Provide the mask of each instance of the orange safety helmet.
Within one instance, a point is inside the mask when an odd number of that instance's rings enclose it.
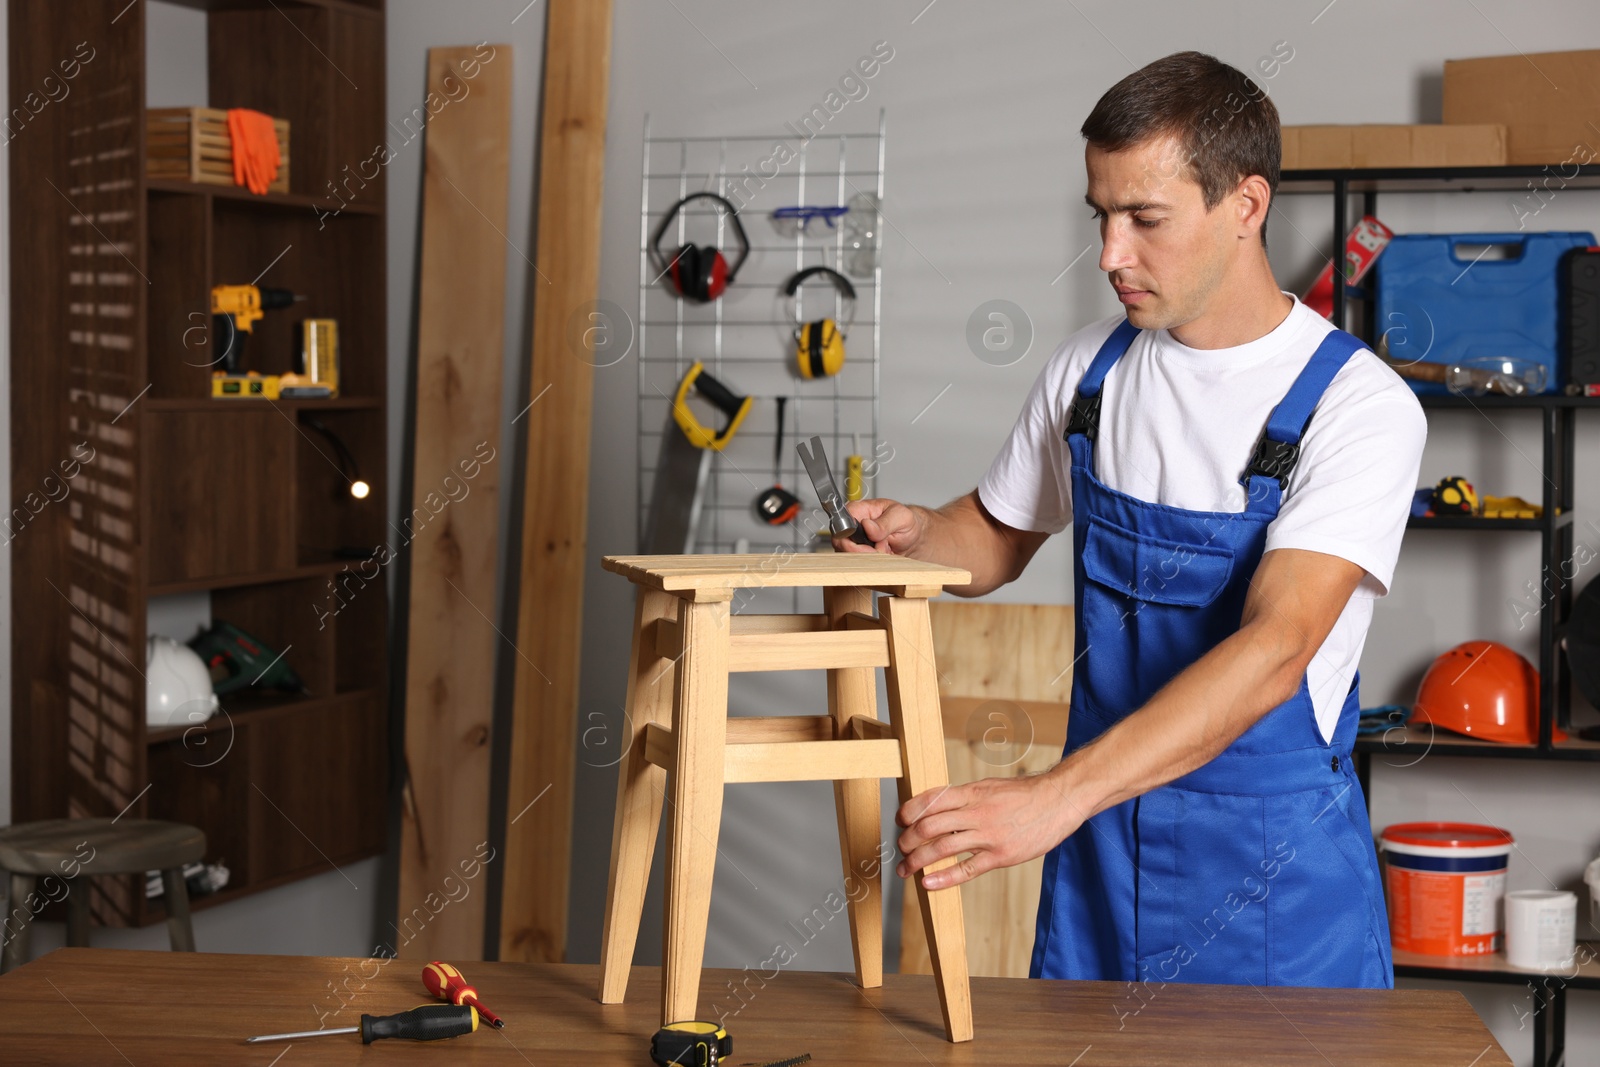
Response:
[[[1539,673],[1529,661],[1503,644],[1481,640],[1464,642],[1437,657],[1424,676],[1416,698],[1414,724],[1429,724],[1477,739],[1509,744],[1530,745],[1538,744]],[[1552,738],[1565,742],[1567,735],[1557,727]]]

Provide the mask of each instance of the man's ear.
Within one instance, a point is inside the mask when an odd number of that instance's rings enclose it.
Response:
[[[1267,217],[1272,195],[1271,188],[1264,178],[1258,175],[1249,175],[1241,181],[1235,193],[1238,215],[1239,237],[1258,237]]]

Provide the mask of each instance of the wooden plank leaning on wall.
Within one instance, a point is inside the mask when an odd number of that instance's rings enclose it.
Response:
[[[1072,605],[1031,605],[939,600],[930,603],[951,783],[1042,772],[1059,761],[1064,744],[1074,656],[1074,618]],[[1043,858],[989,872],[962,887],[970,973],[975,977],[1027,977],[1033,943]],[[905,893],[899,972],[932,974],[931,963],[915,892]]]
[[[484,893],[454,897],[449,887],[464,880],[462,864],[479,864],[488,852],[490,734],[497,639],[488,621],[495,614],[499,503],[504,300],[513,55],[506,44],[428,49],[428,99],[448,100],[427,125],[419,283],[413,494],[402,525],[411,542],[409,624],[405,694],[408,779],[400,848],[397,941],[403,958],[480,959],[484,948]],[[449,894],[453,907],[436,905]]]
[[[610,0],[548,0],[538,182],[536,272],[532,282],[533,334],[530,361],[520,579],[502,892],[499,959],[561,961],[565,954],[584,573],[593,367],[568,345],[569,323],[597,298],[612,5]]]

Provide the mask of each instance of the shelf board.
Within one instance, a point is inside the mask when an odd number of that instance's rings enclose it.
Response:
[[[348,0],[167,0],[167,2],[192,9],[206,11],[251,10],[270,9],[281,6],[290,7],[308,7],[353,14],[366,17],[381,18],[384,13],[381,9]]]
[[[1547,527],[1544,518],[1526,519],[1500,519],[1469,516],[1443,516],[1421,517],[1412,516],[1407,520],[1407,529],[1470,530],[1476,532],[1539,531]],[[1570,522],[1570,514],[1558,517]]]
[[[335,706],[378,696],[378,690],[375,686],[321,696],[300,696],[275,692],[245,691],[222,697],[223,710],[202,724],[169,726],[147,730],[146,743],[151,746],[174,743],[184,743],[197,736],[209,736],[229,731],[244,723],[257,722],[282,715],[313,711],[326,713]]]
[[[146,587],[146,594],[151,597],[251,585],[261,585],[328,576],[338,573],[341,569],[358,564],[360,560],[343,558],[303,564],[285,570],[259,572],[202,578],[151,584]]]
[[[1600,163],[1576,166],[1554,163],[1546,165],[1335,169],[1304,169],[1286,170],[1281,173],[1278,192],[1290,194],[1331,194],[1336,180],[1344,179],[1351,193],[1419,193],[1491,191],[1528,191],[1532,182],[1551,189],[1600,189]]]
[[[192,182],[184,180],[146,178],[147,191],[188,195],[211,196],[273,209],[318,209],[330,213],[329,217],[345,214],[375,216],[383,214],[383,205],[369,202],[348,202],[342,206],[323,197],[289,193],[270,193],[259,195],[239,186]]]
[[[337,857],[324,864],[317,864],[277,874],[273,876],[244,883],[232,884],[217,892],[188,898],[191,913],[222,905],[252,894],[292,883],[314,875],[340,869],[354,863],[383,854],[383,849],[371,849]],[[141,926],[146,926],[165,921],[167,916],[163,897],[151,898],[145,897]],[[225,864],[229,857],[219,857]]]
[[[1434,395],[1418,395],[1418,400],[1425,409],[1478,409],[1482,408],[1517,409],[1567,408],[1600,410],[1600,397],[1569,396],[1562,394],[1548,394],[1524,397],[1514,397],[1490,394],[1482,396],[1464,396],[1452,394]]]
[[[1355,751],[1376,757],[1389,756],[1397,766],[1408,766],[1427,756],[1446,756],[1587,761],[1600,761],[1600,742],[1582,740],[1574,736],[1547,749],[1534,745],[1511,745],[1474,739],[1425,726],[1409,726],[1355,740]]]
[[[1487,956],[1465,957],[1435,956],[1397,950],[1393,952],[1394,971],[1397,977],[1424,978],[1452,981],[1476,981],[1520,984],[1523,980],[1548,977],[1570,988],[1600,990],[1600,942],[1578,942],[1573,965],[1546,971],[1516,967],[1510,964],[1502,951]],[[1584,902],[1580,901],[1580,914],[1585,912]]]
[[[382,399],[370,396],[342,396],[331,398],[282,398],[273,400],[201,398],[182,397],[148,398],[144,405],[153,411],[214,411],[251,410],[263,403],[291,410],[374,410],[382,407]]]

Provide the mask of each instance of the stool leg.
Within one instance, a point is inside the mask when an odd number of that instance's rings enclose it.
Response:
[[[35,889],[35,877],[13,873],[10,877],[9,909],[4,918],[3,932],[4,945],[0,952],[0,973],[7,973],[28,962],[30,958],[32,909],[31,902]]]
[[[678,599],[667,593],[640,587],[637,594],[624,729],[626,750],[619,767],[607,901],[601,948],[600,1002],[623,1002],[637,939],[667,783],[667,772],[645,759],[645,727],[650,722],[670,725],[675,664],[655,654],[656,620],[676,620]]]
[[[196,952],[185,879],[181,868],[169,868],[161,872],[164,889],[164,902],[168,914],[167,923],[172,951]]]
[[[902,803],[914,796],[949,784],[929,613],[926,598],[881,597],[878,606],[888,630],[890,665],[886,672],[887,691],[894,728],[902,750],[903,774],[898,783]],[[964,928],[959,886],[930,892],[924,888],[920,874],[912,879],[921,909],[947,1034],[951,1042],[968,1041],[973,1035]],[[931,871],[954,865],[955,856],[925,868]]]
[[[881,822],[880,782],[874,779],[851,779],[833,782],[856,976],[863,989],[882,986],[883,964],[882,886],[880,846]],[[837,737],[846,739],[849,720],[856,715],[876,718],[876,673],[874,668],[828,669],[828,702]],[[872,612],[872,590],[852,587],[828,587],[824,589],[824,609],[834,627],[847,612]]]
[[[69,881],[66,901],[67,909],[66,944],[70,947],[88,947],[90,943],[89,937],[90,927],[89,892],[91,884],[86,876]]]
[[[679,610],[684,652],[677,671],[673,712],[673,729],[676,752],[670,783],[670,833],[668,837],[662,991],[662,1023],[695,1018],[704,951],[724,789],[730,615],[728,602],[684,602]]]

